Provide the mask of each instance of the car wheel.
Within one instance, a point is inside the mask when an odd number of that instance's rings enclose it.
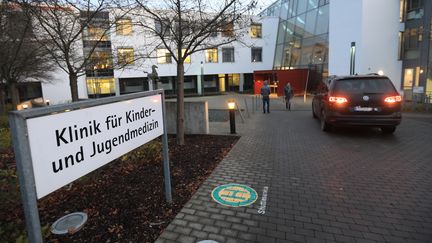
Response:
[[[331,130],[331,125],[329,124],[325,121],[325,117],[326,117],[324,109],[321,112],[320,122],[321,128],[321,130],[327,132]]]
[[[315,113],[313,103],[312,106],[312,114],[313,118],[317,118],[317,115]]]
[[[382,132],[385,134],[391,134],[395,132],[396,128],[395,126],[392,126],[388,127],[381,127]]]

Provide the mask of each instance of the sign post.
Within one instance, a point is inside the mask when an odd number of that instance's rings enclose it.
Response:
[[[42,242],[41,229],[37,204],[37,200],[112,161],[122,155],[162,135],[164,172],[164,180],[166,199],[168,203],[172,202],[169,166],[168,143],[165,116],[165,103],[163,90],[152,91],[62,105],[11,112],[10,117],[14,148],[28,233],[30,242]]]
[[[17,169],[20,185],[20,190],[28,235],[28,238],[31,243],[43,243],[38,209],[36,191],[33,170],[31,160],[30,150],[27,138],[27,128],[25,120],[20,117],[16,112],[10,112],[10,125],[11,129]]]

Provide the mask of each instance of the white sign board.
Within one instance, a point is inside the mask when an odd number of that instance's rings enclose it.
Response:
[[[30,146],[33,170],[35,178],[36,190],[38,199],[87,174],[126,153],[154,139],[163,134],[163,123],[162,96],[160,94],[151,96],[129,100],[62,113],[27,119],[28,137]]]
[[[424,93],[424,87],[422,86],[417,86],[413,87],[413,93]]]

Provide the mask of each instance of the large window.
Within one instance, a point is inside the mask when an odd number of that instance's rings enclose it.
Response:
[[[319,35],[324,33],[328,33],[329,23],[329,5],[322,6],[324,7],[319,8],[317,18],[315,32],[316,35]]]
[[[185,58],[184,63],[191,63],[191,56],[189,55]],[[186,51],[186,49],[182,49],[182,55],[184,55]]]
[[[119,35],[125,36],[127,35],[131,35],[132,33],[132,20],[129,18],[123,18],[121,19],[117,19],[116,22],[116,34]]]
[[[209,49],[205,50],[205,62],[208,63],[217,63],[218,61],[218,49],[214,48],[215,49]]]
[[[422,18],[424,14],[423,5],[423,0],[407,0],[406,5],[407,12],[406,13],[406,18],[407,20],[416,19],[420,19]]]
[[[255,47],[251,49],[251,61],[254,62],[262,62],[262,48],[260,47]]]
[[[234,56],[234,48],[222,48],[222,61],[225,62],[233,62],[235,61]]]
[[[87,81],[87,87],[88,95],[91,96],[114,94],[115,92],[115,85],[114,78],[87,78],[86,83]]]
[[[129,65],[134,64],[135,57],[134,56],[134,49],[132,48],[118,48],[117,51],[118,64],[121,65]]]
[[[169,25],[170,26],[168,21],[163,21],[155,20],[155,29],[156,33],[162,36],[170,36],[171,34],[170,29]]]
[[[85,39],[91,41],[108,41],[109,39],[108,33],[107,29],[103,28],[104,27],[93,26],[89,25],[91,26],[87,26],[87,35]]]
[[[234,26],[232,22],[228,23],[227,22],[224,26],[223,30],[222,31],[222,37],[233,37],[234,35]]]
[[[160,64],[167,64],[172,63],[172,57],[170,52],[166,49],[165,49],[159,48],[161,49],[157,49],[157,63]]]
[[[250,36],[253,38],[262,38],[262,24],[255,23],[251,25],[250,32]]]
[[[419,29],[415,28],[410,28],[412,29],[406,29],[404,33],[403,32],[404,39],[403,37],[404,54],[403,58],[406,59],[416,59],[420,57],[419,43],[422,39],[422,34],[419,34]]]
[[[112,56],[111,51],[94,51],[91,55],[89,60],[88,67],[87,69],[91,70],[96,69],[112,69],[113,67]]]

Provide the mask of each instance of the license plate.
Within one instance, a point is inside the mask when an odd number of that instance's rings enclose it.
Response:
[[[354,109],[354,111],[356,111],[369,112],[374,110],[375,109],[371,107],[367,107],[355,106]]]

